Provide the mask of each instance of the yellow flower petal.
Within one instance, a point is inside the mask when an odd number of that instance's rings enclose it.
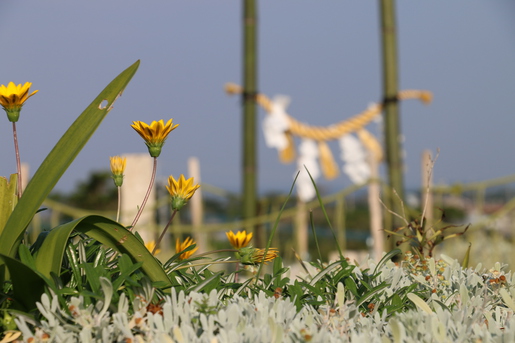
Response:
[[[188,248],[190,246],[196,244],[196,242],[190,237],[188,237],[181,243],[178,237],[176,240],[176,254],[181,252]],[[193,248],[193,249],[183,253],[179,256],[179,260],[183,260],[189,258],[193,253],[197,251],[198,247]]]
[[[173,125],[173,119],[170,119],[165,125],[163,120],[154,121],[149,125],[143,122],[139,121],[134,121],[132,125],[131,125],[145,141],[148,144],[163,144],[165,141],[169,133],[177,127],[179,126],[179,124]]]
[[[168,180],[168,184],[166,187],[172,199],[172,208],[180,210],[180,208],[174,208],[173,202],[176,201],[178,206],[182,207],[194,194],[196,190],[201,186],[199,185],[194,185],[194,178],[190,178],[186,180],[182,173],[177,181],[171,174]]]
[[[12,82],[8,83],[7,88],[4,84],[0,85],[0,104],[4,109],[7,113],[8,117],[11,122],[16,122],[18,119],[20,110],[27,99],[38,92],[38,90],[33,91],[29,96],[30,88],[32,84],[31,82],[26,82],[23,86],[22,84],[16,85]]]
[[[226,234],[231,245],[236,249],[240,249],[247,246],[252,238],[253,237],[253,233],[246,234],[246,230],[242,230],[244,231],[239,231],[235,234],[231,231],[226,232]]]
[[[123,175],[126,165],[126,159],[124,156],[123,158],[119,156],[113,156],[115,157],[110,157],[110,164],[111,170],[113,175]]]
[[[263,262],[263,260],[265,249],[256,249],[252,256],[252,260],[255,264]],[[274,259],[279,255],[278,253],[278,249],[274,248],[269,248],[264,259],[264,263],[268,262]]]

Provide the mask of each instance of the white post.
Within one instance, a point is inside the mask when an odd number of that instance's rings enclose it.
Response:
[[[202,233],[201,228],[202,228],[203,218],[202,191],[202,187],[200,187],[195,193],[189,202],[191,214],[193,229],[193,237],[196,242],[198,248],[201,253],[207,251],[207,246],[206,233]],[[200,164],[198,158],[194,157],[188,158],[188,163],[189,177],[194,177],[194,184],[201,184],[200,168]]]
[[[426,237],[429,237],[433,235],[434,231],[432,227],[434,219],[433,201],[433,194],[431,189],[433,181],[432,174],[434,165],[433,164],[431,153],[429,150],[425,150],[422,155],[421,172],[422,185],[421,196],[421,206],[423,213],[426,222],[425,227],[430,229],[426,229]]]
[[[21,163],[22,184],[22,188],[24,191],[29,181],[29,164],[27,163]]]
[[[121,203],[121,208],[120,223],[126,226],[130,225],[135,217],[148,189],[153,169],[153,158],[147,153],[141,154],[128,154],[123,156],[127,158],[124,180],[121,191],[122,196]],[[155,187],[151,192],[145,207],[139,219],[136,230],[141,236],[145,242],[147,242],[155,239],[154,235],[155,229],[155,214],[156,208]]]
[[[373,257],[377,262],[381,259],[384,252],[384,234],[382,224],[382,212],[380,201],[379,165],[377,158],[373,153],[369,153],[368,157],[371,173],[371,181],[368,188],[368,200],[370,215],[370,224],[371,234],[373,241]]]

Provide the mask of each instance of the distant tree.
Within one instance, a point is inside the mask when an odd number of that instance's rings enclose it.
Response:
[[[83,209],[96,210],[116,210],[117,206],[117,190],[112,180],[110,171],[94,171],[88,176],[87,180],[79,182],[74,190],[68,194],[57,192],[51,194],[50,198],[57,201],[64,202],[69,205]]]

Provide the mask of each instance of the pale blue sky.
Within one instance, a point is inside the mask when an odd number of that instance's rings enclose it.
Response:
[[[85,1],[45,0],[3,0],[0,4],[0,83],[31,81],[39,93],[26,103],[18,125],[22,161],[30,163],[33,172],[67,128],[82,111],[117,74],[140,58],[141,66],[124,94],[57,186],[61,190],[69,190],[92,170],[108,168],[109,156],[131,152],[147,152],[144,143],[130,126],[133,120],[149,121],[172,118],[181,126],[170,135],[159,161],[159,177],[187,172],[187,157],[196,156],[200,159],[203,182],[235,191],[240,190],[241,140],[241,114],[239,98],[225,96],[223,87],[226,82],[241,82],[241,1],[216,0],[178,1],[89,0]],[[515,174],[515,3],[511,0],[441,0],[427,1],[399,0],[397,4],[401,88],[427,89],[434,93],[434,104],[426,107],[412,100],[401,106],[402,127],[407,155],[406,185],[415,188],[420,182],[420,155],[424,149],[441,150],[435,171],[435,182],[442,183],[477,181]],[[259,89],[267,95],[284,94],[293,98],[288,112],[299,120],[315,125],[328,125],[350,117],[381,97],[381,81],[378,1],[263,0],[259,2]],[[259,127],[259,191],[289,190],[296,165],[280,165],[276,151],[266,148]],[[11,127],[6,118],[0,126],[0,176],[15,172]],[[319,181],[320,186],[331,192],[350,185],[348,178],[343,175],[331,182]],[[331,146],[336,157],[340,154],[334,142]],[[259,125],[265,114],[259,111]]]

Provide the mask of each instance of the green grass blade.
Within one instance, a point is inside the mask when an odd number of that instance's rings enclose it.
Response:
[[[128,255],[134,263],[142,262],[141,270],[149,277],[152,282],[164,281],[168,285],[172,284],[161,265],[156,259],[138,239],[134,234],[115,221],[101,216],[91,215],[73,221],[54,228],[45,239],[36,256],[36,268],[43,276],[48,277],[53,273],[60,274],[62,260],[70,234],[74,231],[81,232],[120,253]]]
[[[6,223],[3,231],[0,236],[0,253],[12,257],[16,255],[17,247],[23,236],[27,226],[36,212],[55,185],[95,131],[112,107],[116,99],[120,96],[138,68],[139,60],[119,75],[101,92],[68,129],[45,159],[28,184],[21,198]]]
[[[402,254],[402,251],[401,250],[396,248],[385,254],[382,258],[378,263],[374,269],[373,274],[374,275],[376,275],[378,272],[386,262],[390,260],[394,257],[400,254]]]
[[[265,249],[264,250],[263,261],[259,265],[258,270],[255,277],[257,282],[259,278],[262,268],[264,264],[264,260],[269,249],[271,245],[279,223],[279,221],[284,210],[293,192],[294,187],[299,174],[299,172],[298,172],[295,177],[289,192],[279,212],[275,221],[269,238]]]
[[[338,243],[338,240],[335,233],[333,228],[323,204],[323,201],[320,194],[315,182],[308,169],[304,166],[308,174],[315,189],[318,201],[323,212],[332,234],[338,250],[339,254],[341,260],[345,259],[344,258],[341,248]]]
[[[322,262],[322,256],[319,244],[318,239],[315,228],[314,218],[313,217],[313,213],[311,209],[309,213],[310,222],[310,226],[312,230],[315,243],[319,257],[319,261]]]
[[[468,247],[462,263],[462,267],[463,269],[467,269],[469,265],[470,254],[471,248],[471,244],[473,244],[469,242],[469,246]]]

